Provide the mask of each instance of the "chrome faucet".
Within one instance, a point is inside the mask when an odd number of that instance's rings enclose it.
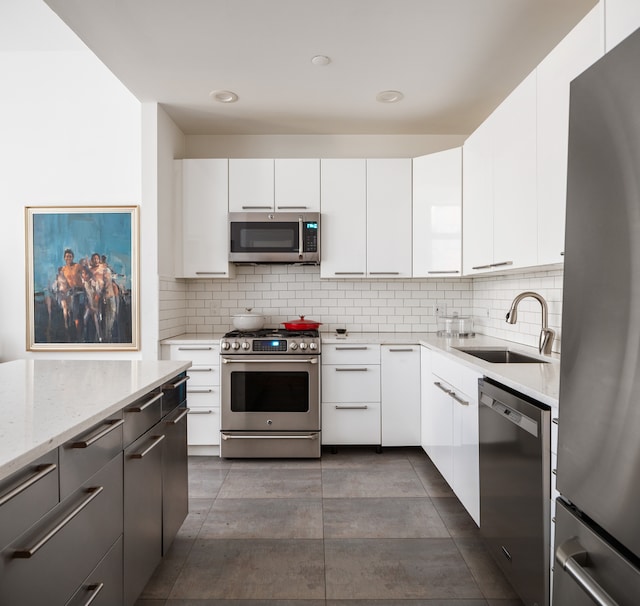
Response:
[[[539,339],[539,353],[546,355],[550,355],[552,346],[555,336],[555,331],[548,327],[548,308],[546,300],[538,293],[531,291],[525,291],[516,296],[511,305],[510,309],[506,315],[506,321],[511,324],[515,324],[517,320],[517,309],[518,305],[522,299],[529,297],[536,299],[541,305],[542,309],[542,327]]]

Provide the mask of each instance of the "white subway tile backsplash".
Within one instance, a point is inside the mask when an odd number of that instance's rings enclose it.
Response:
[[[302,315],[323,323],[323,330],[331,331],[337,327],[346,327],[352,332],[435,332],[437,328],[436,307],[444,314],[474,315],[477,332],[528,345],[537,346],[541,317],[540,306],[535,300],[524,300],[519,308],[518,321],[514,326],[505,323],[505,316],[515,296],[524,290],[534,290],[546,298],[549,308],[549,324],[556,332],[554,351],[560,351],[563,273],[559,270],[467,278],[390,280],[378,279],[346,280],[324,280],[319,278],[319,268],[310,266],[261,265],[237,267],[237,278],[226,280],[179,280],[163,277],[160,281],[160,337],[164,339],[187,332],[203,333],[226,332],[231,328],[231,315],[250,307],[265,314],[269,327]]]

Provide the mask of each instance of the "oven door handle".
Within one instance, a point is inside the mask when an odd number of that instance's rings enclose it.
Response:
[[[304,440],[316,440],[318,437],[318,433],[314,433],[306,435],[236,435],[221,433],[222,440],[239,439],[245,439],[258,440],[267,439],[265,440],[274,439],[281,439]]]
[[[252,360],[242,359],[234,359],[222,358],[223,364],[230,364],[234,363],[247,364],[296,364],[294,363],[303,364],[318,364],[318,358],[301,359],[297,359],[293,360],[289,359]]]

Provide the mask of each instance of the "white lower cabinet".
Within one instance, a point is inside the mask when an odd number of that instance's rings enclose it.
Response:
[[[163,346],[163,358],[174,360],[190,360],[192,365],[187,372],[189,379],[187,386],[187,395],[189,411],[187,419],[187,442],[190,455],[214,455],[219,453],[220,435],[220,379],[219,342],[215,340],[185,340],[181,342],[177,340]]]
[[[381,349],[381,391],[382,413],[381,425],[382,433],[382,446],[420,446],[420,347],[416,345],[383,345]]]
[[[482,375],[432,350],[428,358],[431,364],[430,373],[426,363],[422,366],[423,381],[428,381],[428,385],[423,384],[422,393],[422,446],[476,523],[480,524],[479,483],[479,450],[477,381]]]
[[[381,402],[380,379],[380,345],[350,343],[342,345],[327,344],[323,348],[322,363],[322,444],[334,445],[381,444]]]

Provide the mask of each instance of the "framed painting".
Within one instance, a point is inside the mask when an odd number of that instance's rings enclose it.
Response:
[[[137,206],[70,207],[26,207],[27,320],[27,349],[34,351],[139,350],[139,227]]]

